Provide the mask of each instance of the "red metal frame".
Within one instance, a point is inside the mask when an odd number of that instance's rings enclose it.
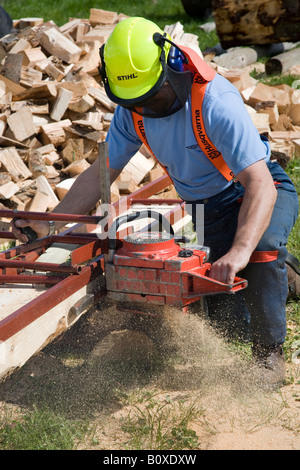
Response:
[[[0,322],[0,341],[5,341],[64,300],[95,279],[103,277],[104,270],[108,270],[110,280],[107,284],[107,289],[113,298],[119,295],[121,300],[134,301],[142,297],[148,302],[174,305],[184,307],[208,293],[216,292],[233,292],[246,287],[246,280],[237,278],[231,287],[213,280],[206,275],[208,267],[205,257],[205,252],[197,249],[190,260],[184,260],[177,255],[178,245],[175,254],[163,254],[155,261],[155,252],[159,253],[161,247],[151,248],[150,257],[145,257],[145,250],[142,256],[124,257],[124,247],[118,250],[113,264],[104,265],[104,255],[108,253],[108,240],[98,238],[97,233],[90,233],[103,217],[98,215],[92,216],[0,210],[0,217],[13,218],[18,216],[25,219],[48,220],[71,222],[76,224],[57,235],[45,237],[30,244],[17,246],[0,253],[0,284],[44,284],[50,287],[36,298],[11,314]],[[118,217],[129,210],[133,204],[160,204],[175,205],[164,216],[173,226],[176,215],[182,216],[184,203],[179,199],[150,198],[170,185],[169,177],[165,175],[113,204],[114,216]],[[71,254],[69,264],[36,263],[37,258],[55,242],[80,245]],[[94,295],[94,299],[107,294],[106,287],[100,284]],[[122,239],[128,234],[128,229],[118,231],[117,238]],[[0,236],[9,239],[16,238],[9,232],[0,232]],[[135,286],[141,285],[139,276],[144,276],[145,283],[135,291]],[[125,291],[121,291],[117,282],[125,282]],[[82,229],[82,224],[86,224],[87,233],[81,233],[77,231]],[[120,266],[125,272],[124,278],[120,277]],[[154,275],[155,279],[147,279],[148,275]],[[134,273],[134,279],[128,280]],[[155,295],[152,295],[155,287]]]
[[[95,233],[78,233],[84,223],[89,230],[89,224],[94,226],[101,220],[101,216],[89,216],[62,214],[25,212],[5,210],[0,210],[0,217],[13,219],[18,216],[27,219],[50,220],[58,220],[68,222],[72,222],[76,224],[57,235],[53,235],[38,240],[31,244],[23,244],[6,250],[0,253],[0,285],[8,282],[11,289],[11,284],[41,284],[53,285],[36,298],[14,312],[0,322],[0,341],[6,340],[43,315],[74,293],[102,274],[104,270],[104,254],[107,250],[107,240],[100,240]],[[149,202],[148,198],[163,190],[170,185],[169,177],[165,175],[157,180],[148,184],[113,204],[116,216],[125,212],[137,201]],[[71,265],[67,267],[37,263],[34,261],[54,243],[68,243],[81,245],[71,253]],[[42,271],[43,267],[47,271],[63,273],[65,277],[30,274],[24,274],[24,270]],[[0,232],[0,238],[12,240],[16,238],[11,232]],[[101,289],[94,293],[96,298],[106,294],[106,290]],[[117,237],[122,238],[122,230]],[[167,205],[167,200],[162,201]]]

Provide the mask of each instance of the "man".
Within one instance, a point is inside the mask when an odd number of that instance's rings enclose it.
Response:
[[[259,135],[236,88],[220,76],[192,51],[186,48],[179,49],[155,24],[142,18],[129,18],[119,23],[101,50],[101,73],[108,97],[118,104],[108,134],[111,182],[115,180],[130,159],[144,142],[168,172],[180,197],[192,205],[194,224],[197,204],[204,204],[204,244],[210,247],[212,265],[210,277],[226,283],[232,283],[237,273],[248,280],[249,286],[241,293],[250,313],[254,357],[268,369],[275,371],[280,381],[284,375],[283,345],[286,333],[285,307],[288,291],[286,260],[287,254],[286,245],[288,236],[296,220],[298,212],[298,197],[292,182],[278,164],[270,162],[270,145],[266,138]],[[54,212],[83,214],[92,208],[99,199],[98,163],[96,162],[81,175]],[[48,222],[17,221],[20,227],[30,225],[41,237],[49,234]],[[26,243],[27,238],[14,226],[13,231]],[[230,296],[230,300],[233,305],[236,297]]]

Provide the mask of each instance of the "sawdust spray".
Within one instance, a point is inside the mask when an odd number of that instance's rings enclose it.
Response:
[[[179,309],[167,307],[157,317],[151,312],[145,315],[136,314],[121,308],[111,307],[103,309],[96,322],[103,332],[104,325],[115,330],[106,333],[91,351],[90,360],[96,365],[111,363],[119,364],[123,363],[124,376],[128,374],[127,365],[134,360],[141,366],[142,375],[145,369],[154,372],[151,379],[163,388],[193,390],[197,389],[206,390],[220,386],[228,387],[238,392],[259,386],[258,376],[249,357],[250,347],[244,351],[228,340],[224,331],[215,329],[202,310],[201,305],[196,305],[191,313],[185,314]]]

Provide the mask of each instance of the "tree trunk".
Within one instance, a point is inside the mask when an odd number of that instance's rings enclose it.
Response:
[[[286,41],[295,42],[300,40],[300,0],[212,0],[213,12],[217,31],[221,45],[225,48],[243,45],[257,45],[277,43]]]

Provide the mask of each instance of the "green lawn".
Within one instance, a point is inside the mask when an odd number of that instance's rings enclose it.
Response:
[[[190,17],[185,13],[180,0],[168,0],[167,2],[162,0],[148,0],[144,1],[132,0],[102,0],[98,1],[92,0],[52,0],[48,2],[42,2],[39,0],[0,0],[0,5],[3,6],[13,19],[18,19],[24,17],[41,17],[46,21],[53,20],[59,27],[69,21],[69,18],[89,18],[91,8],[96,8],[123,13],[129,16],[143,16],[155,22],[163,29],[165,25],[173,24],[179,21],[184,25],[184,31],[187,33],[198,34],[202,50],[219,42],[216,33],[205,34],[198,26],[202,21]]]

